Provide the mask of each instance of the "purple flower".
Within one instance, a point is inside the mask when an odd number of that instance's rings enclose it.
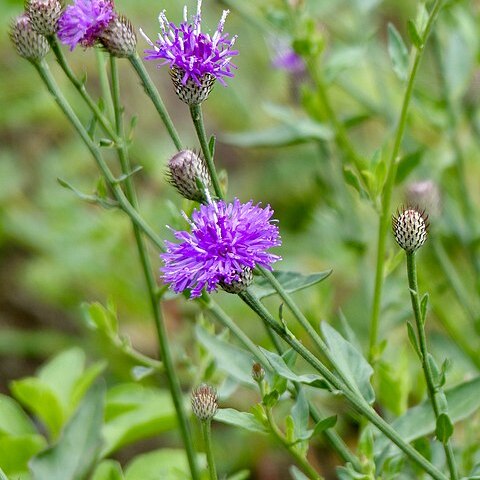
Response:
[[[68,6],[60,18],[58,26],[58,36],[62,43],[70,46],[71,51],[79,44],[85,47],[90,47],[94,45],[99,37],[109,24],[116,16],[113,0],[75,0],[73,5]]]
[[[286,48],[286,49],[278,51],[276,55],[272,61],[272,66],[278,69],[285,70],[292,73],[299,73],[305,71],[305,65],[303,60],[294,50],[290,48]]]
[[[231,68],[237,68],[231,62],[231,57],[238,55],[238,51],[232,49],[237,37],[229,39],[229,35],[223,32],[225,21],[229,11],[224,11],[213,37],[206,33],[201,32],[201,0],[197,1],[197,13],[189,24],[187,17],[187,7],[184,7],[184,21],[178,26],[168,21],[164,11],[159,15],[159,19],[161,31],[155,44],[141,32],[153,49],[145,50],[147,60],[163,60],[160,65],[168,65],[172,68],[176,67],[181,70],[183,75],[182,82],[185,86],[190,78],[199,86],[201,86],[201,79],[204,75],[209,74],[216,78],[222,85],[226,85],[223,77],[234,77]]]
[[[192,298],[200,296],[202,289],[206,288],[208,292],[215,290],[220,282],[228,285],[239,280],[244,268],[254,268],[256,264],[271,270],[271,264],[282,258],[266,251],[270,248],[281,245],[278,228],[272,219],[273,211],[269,206],[262,208],[251,201],[245,204],[236,199],[231,203],[219,201],[206,205],[201,205],[199,210],[195,210],[192,215],[191,232],[175,230],[174,235],[181,243],[165,242],[168,251],[160,255],[165,264],[161,270],[163,279],[177,294],[190,288]]]

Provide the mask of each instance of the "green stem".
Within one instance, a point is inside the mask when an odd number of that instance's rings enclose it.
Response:
[[[75,74],[70,67],[65,57],[56,37],[47,37],[51,47],[56,57],[57,61],[67,77],[82,97],[99,122],[103,129],[115,143],[119,143],[116,133],[110,121],[103,113],[97,104],[88,93],[85,87],[84,81],[81,81]]]
[[[307,62],[308,69],[315,83],[317,93],[325,109],[328,120],[334,128],[336,142],[341,151],[343,151],[345,155],[353,165],[364,187],[366,186],[363,171],[362,159],[357,153],[348,136],[347,131],[343,123],[338,118],[328,95],[326,85],[321,72],[316,67],[316,62],[309,61],[311,62]]]
[[[192,477],[194,479],[200,478],[193,441],[187,416],[185,411],[182,392],[179,379],[175,372],[175,368],[170,349],[166,329],[156,295],[156,284],[151,263],[141,231],[138,225],[132,221],[134,235],[147,287],[150,302],[157,332],[158,343],[173,401],[182,438],[186,452]],[[123,109],[120,103],[120,91],[118,71],[115,57],[110,56],[110,61],[115,119],[117,134],[123,141],[118,149],[118,155],[122,172],[126,176],[125,180],[126,196],[133,208],[138,209],[138,204],[133,181],[130,175],[131,169],[125,138],[123,119]]]
[[[201,421],[201,426],[205,447],[207,460],[209,475],[210,480],[216,480],[218,479],[216,471],[216,467],[214,459],[211,438],[211,420],[207,420],[205,421]]]
[[[201,147],[204,157],[206,161],[208,170],[210,174],[216,196],[220,199],[224,199],[224,196],[218,177],[206,135],[205,130],[201,105],[200,104],[190,105],[190,112]]]
[[[396,431],[376,413],[374,409],[363,399],[363,397],[350,388],[346,386],[344,382],[336,376],[300,342],[288,332],[275,320],[264,306],[249,290],[238,295],[257,315],[258,315],[289,345],[316,370],[337,390],[341,391],[345,397],[352,405],[355,409],[374,425],[388,438],[395,444],[409,457],[436,480],[447,480],[446,476],[420,454],[410,445],[404,441]]]
[[[161,97],[144,66],[144,65],[137,53],[136,53],[128,58],[132,66],[138,75],[144,87],[145,91],[153,103],[173,142],[178,151],[182,150],[182,143],[174,125],[168,113]]]
[[[290,454],[295,460],[298,465],[310,480],[324,480],[303,455],[288,441],[283,433],[277,425],[273,416],[271,408],[265,406],[264,408],[269,426],[272,433],[275,438]]]
[[[382,195],[382,206],[380,216],[377,241],[377,251],[374,292],[370,325],[369,357],[370,361],[374,361],[376,356],[376,350],[378,338],[380,311],[384,277],[384,270],[387,234],[390,223],[390,217],[391,203],[393,191],[398,164],[398,158],[407,122],[407,115],[419,66],[423,55],[425,45],[435,20],[441,7],[442,0],[436,0],[429,17],[422,39],[422,46],[419,48],[414,48],[414,56],[404,96],[400,115],[395,134],[394,143],[388,165],[386,181]]]
[[[218,304],[205,294],[198,300],[223,326],[230,330],[243,346],[252,353],[257,360],[263,365],[266,370],[271,370],[271,365],[263,353],[257,346],[236,324],[221,308]],[[328,429],[322,432],[326,439],[332,447],[345,462],[350,462],[357,471],[361,471],[361,465],[358,459],[349,449],[342,439],[334,429]],[[322,420],[322,416],[309,400],[309,409],[311,418],[316,423]],[[301,389],[301,385],[294,383],[294,389],[289,389],[294,399]],[[278,354],[283,354],[280,349]]]
[[[409,287],[412,306],[417,329],[422,365],[427,386],[428,393],[436,419],[441,415],[442,411],[439,404],[437,394],[440,390],[439,386],[435,384],[431,368],[427,346],[425,330],[424,325],[425,319],[422,318],[419,295],[415,257],[415,252],[407,253],[407,270]],[[452,480],[457,480],[458,477],[453,450],[449,439],[443,444],[449,469]]]
[[[112,95],[106,69],[106,59],[103,52],[98,48],[94,48],[98,67],[99,81],[102,93],[102,96],[108,113],[108,117],[112,119],[114,118],[114,108]]]

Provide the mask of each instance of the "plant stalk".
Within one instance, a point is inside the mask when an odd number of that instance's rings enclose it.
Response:
[[[374,291],[370,324],[369,355],[369,361],[375,361],[377,354],[376,350],[378,340],[380,312],[384,278],[386,243],[387,234],[390,222],[390,213],[392,196],[398,165],[398,158],[407,122],[407,115],[419,66],[422,58],[425,46],[433,25],[442,5],[442,0],[436,0],[428,19],[422,39],[422,46],[418,48],[414,47],[413,61],[409,75],[394,139],[394,143],[388,165],[386,181],[382,194],[382,201],[377,240],[377,250]]]
[[[407,253],[407,270],[409,287],[412,307],[416,324],[421,357],[421,361],[427,386],[428,395],[430,399],[436,420],[442,412],[438,400],[437,393],[440,391],[441,387],[435,384],[430,363],[428,358],[429,356],[424,325],[425,319],[422,318],[418,287],[417,273],[416,269],[415,252]],[[458,480],[458,476],[453,450],[450,441],[450,439],[443,443],[450,475],[452,480]]]
[[[211,419],[205,421],[201,421],[201,428],[205,446],[207,461],[209,476],[210,480],[218,480],[216,469],[213,453],[211,438]]]

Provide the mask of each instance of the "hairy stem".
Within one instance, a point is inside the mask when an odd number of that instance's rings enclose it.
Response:
[[[137,53],[136,53],[128,58],[130,62],[140,79],[147,95],[149,96],[167,130],[169,135],[178,151],[182,150],[182,144],[177,131],[168,113],[161,97]]]
[[[224,199],[224,195],[217,174],[212,154],[210,150],[205,130],[201,105],[200,104],[190,105],[190,112],[201,147],[204,157],[206,161],[208,170],[212,180],[212,182],[216,196],[220,199]]]
[[[216,467],[214,459],[213,452],[211,437],[211,419],[205,421],[201,421],[201,428],[205,446],[207,461],[209,476],[209,480],[216,480],[218,479],[216,471]]]
[[[437,394],[440,390],[440,386],[436,385],[434,381],[429,356],[424,325],[425,320],[422,316],[418,288],[417,274],[416,269],[415,252],[407,253],[407,266],[408,280],[412,307],[416,324],[421,357],[421,361],[427,386],[428,394],[436,420],[442,412],[439,403]],[[452,480],[457,480],[458,477],[453,450],[449,439],[443,444],[451,477]]]

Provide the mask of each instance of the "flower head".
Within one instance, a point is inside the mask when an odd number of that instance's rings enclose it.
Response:
[[[62,12],[62,3],[58,0],[27,0],[25,4],[25,10],[29,17],[34,30],[43,35],[48,36],[53,35],[56,33],[58,26],[58,21]]]
[[[116,17],[113,0],[75,0],[73,5],[69,5],[59,19],[58,28],[58,36],[62,43],[70,46],[71,51],[79,44],[85,47],[90,47],[94,45],[112,20]]]
[[[191,400],[192,410],[195,416],[202,421],[209,421],[215,414],[218,407],[218,400],[215,388],[207,384],[202,384],[193,390]]]
[[[280,259],[278,255],[268,253],[268,249],[281,245],[278,228],[271,220],[274,211],[269,206],[262,208],[251,201],[245,204],[236,199],[231,203],[219,201],[206,205],[201,205],[199,210],[193,211],[191,223],[191,232],[175,230],[174,235],[181,243],[165,242],[168,251],[160,256],[165,264],[162,270],[162,278],[177,294],[190,288],[192,298],[200,296],[202,289],[206,288],[209,292],[215,290],[219,284],[230,284],[240,280],[245,268],[254,268],[257,264],[270,269],[272,263]]]
[[[116,16],[103,31],[100,36],[99,40],[105,49],[112,55],[119,58],[129,57],[135,54],[136,50],[137,39],[133,27],[128,19],[123,16]]]
[[[15,19],[12,23],[10,31],[10,37],[16,49],[18,54],[22,57],[32,61],[38,61],[45,57],[49,50],[49,44],[46,38],[34,30],[32,26],[29,18],[26,14],[22,14]]]
[[[394,236],[399,246],[408,253],[413,253],[423,245],[427,238],[427,233],[429,225],[427,216],[424,211],[420,211],[414,207],[404,207],[399,210],[396,215],[392,217],[392,228]]]
[[[223,32],[225,21],[229,11],[224,11],[216,30],[213,35],[201,32],[201,0],[198,0],[196,14],[190,23],[187,17],[187,7],[184,8],[184,21],[178,26],[168,21],[164,11],[159,14],[159,21],[161,31],[158,36],[158,40],[154,43],[146,37],[147,42],[154,48],[145,50],[147,60],[162,60],[161,65],[169,65],[171,69],[175,67],[182,72],[181,83],[185,86],[189,80],[193,81],[198,87],[202,86],[202,77],[208,75],[218,80],[221,84],[225,85],[224,77],[234,77],[231,68],[236,68],[231,62],[231,58],[239,53],[233,47],[237,36],[230,39],[228,34]]]

